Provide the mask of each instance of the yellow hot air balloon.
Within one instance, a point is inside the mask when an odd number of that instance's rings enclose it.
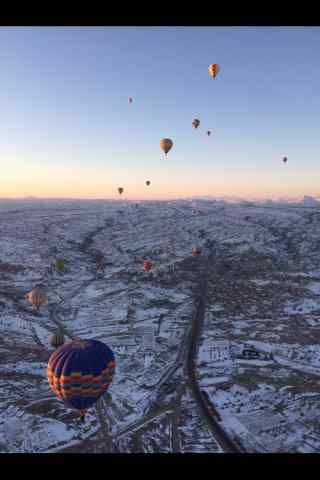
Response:
[[[208,68],[209,73],[212,78],[215,78],[220,70],[220,66],[217,64],[211,64]]]
[[[36,287],[28,293],[27,292],[26,297],[30,302],[36,309],[38,311],[41,305],[47,304],[48,302],[47,295],[45,291],[43,289]]]
[[[164,150],[165,156],[169,152],[173,145],[173,141],[172,140],[168,138],[165,138],[160,141],[160,147],[163,152]]]

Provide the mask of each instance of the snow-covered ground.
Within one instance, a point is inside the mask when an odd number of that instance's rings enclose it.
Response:
[[[22,452],[179,451],[221,451],[200,414],[199,407],[189,389],[183,366],[184,348],[194,309],[194,290],[201,275],[198,259],[191,256],[192,246],[200,245],[204,256],[211,250],[216,252],[213,262],[204,265],[209,274],[209,289],[204,323],[196,361],[196,376],[199,385],[221,417],[221,426],[248,451],[320,451],[319,395],[320,353],[318,347],[320,336],[320,208],[307,197],[303,203],[231,203],[197,199],[166,202],[86,201],[0,201],[1,238],[0,243],[0,451]],[[51,353],[50,336],[60,328],[64,329],[66,341],[76,336],[99,339],[113,348],[116,356],[116,373],[110,389],[111,399],[105,397],[90,409],[85,426],[81,425],[75,413],[65,408],[53,395],[46,380],[46,364]],[[49,302],[35,313],[24,295],[37,284],[41,284],[47,290]],[[143,272],[142,263],[145,258],[152,260],[153,268],[149,273]],[[56,259],[64,259],[66,267],[62,272],[56,268]],[[101,254],[104,268],[98,268],[97,258]]]

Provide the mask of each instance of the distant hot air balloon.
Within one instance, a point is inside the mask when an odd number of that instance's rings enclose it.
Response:
[[[197,256],[201,254],[201,249],[198,247],[194,247],[192,250],[192,256]]]
[[[150,181],[146,181],[146,185],[149,186],[151,182]]]
[[[165,138],[160,141],[160,147],[164,152],[166,156],[168,152],[169,152],[173,145],[173,144],[172,140],[168,138]]]
[[[130,97],[128,99],[129,104],[133,103],[133,99],[134,98]]]
[[[209,130],[206,132],[207,136],[210,136],[211,135],[211,131]]]
[[[65,261],[62,259],[57,259],[56,262],[56,266],[59,271],[60,269],[60,271],[65,269]]]
[[[283,157],[283,162],[286,163],[288,159],[286,158],[288,157]]]
[[[79,411],[81,420],[84,421],[84,417],[86,410],[94,404],[107,390],[113,378],[115,367],[115,358],[111,349],[103,343],[97,340],[87,340],[77,339],[63,345],[53,352],[49,359],[47,369],[47,376],[50,387],[59,399],[63,401],[66,407]]]
[[[101,253],[97,253],[95,256],[95,260],[97,269],[98,271],[102,271],[104,268],[104,257]]]
[[[44,305],[48,303],[47,295],[45,291],[42,288],[36,287],[26,294],[26,297],[30,302],[36,309],[38,311],[41,305]]]
[[[220,70],[220,66],[217,64],[212,64],[210,65],[209,65],[208,69],[209,73],[212,78],[215,78]]]
[[[146,260],[143,263],[143,267],[144,271],[148,272],[152,267],[152,263],[150,261]]]
[[[65,340],[63,333],[57,332],[59,333],[56,333],[51,336],[50,343],[52,347],[57,348],[64,344]]]
[[[118,193],[121,195],[123,192],[125,190],[121,187],[118,188]]]
[[[192,124],[193,128],[195,128],[195,129],[199,127],[200,123],[200,120],[196,119],[193,119]]]

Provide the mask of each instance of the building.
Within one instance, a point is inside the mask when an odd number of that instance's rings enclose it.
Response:
[[[145,326],[136,327],[135,330],[135,340],[137,344],[141,345],[144,349],[149,350],[154,350],[155,346],[155,336],[154,327],[151,325],[143,325]]]
[[[243,358],[250,359],[254,358],[258,358],[260,357],[259,352],[252,348],[246,348],[242,350],[240,357]]]
[[[264,351],[259,350],[253,346],[251,345],[243,345],[241,349],[238,351],[237,358],[242,359],[251,359],[266,360],[270,360],[272,357],[271,353]]]

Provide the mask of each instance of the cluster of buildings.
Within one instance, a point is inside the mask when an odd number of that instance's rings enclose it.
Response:
[[[144,326],[135,327],[133,336],[130,334],[120,335],[111,339],[110,340],[110,344],[116,353],[123,354],[128,354],[133,353],[141,347],[145,353],[153,352],[155,348],[155,334],[153,326],[144,325]]]
[[[248,344],[239,344],[224,340],[216,341],[209,344],[205,345],[200,348],[200,357],[202,361],[209,362],[222,362],[230,360],[242,359],[247,360],[253,359],[266,361],[272,359],[272,353],[260,349],[255,346]]]

